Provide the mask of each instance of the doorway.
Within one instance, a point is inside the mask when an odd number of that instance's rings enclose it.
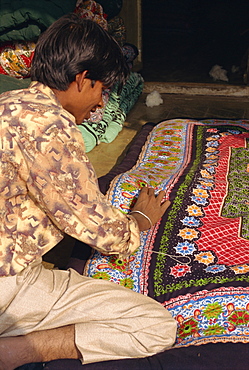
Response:
[[[247,69],[248,63],[249,31],[249,2],[245,0],[152,0],[142,0],[142,49],[143,65],[141,73],[146,81],[176,82],[217,83],[236,85],[248,85]],[[214,68],[218,69],[215,76]]]

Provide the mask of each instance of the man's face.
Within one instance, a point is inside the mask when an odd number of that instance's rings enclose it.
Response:
[[[102,92],[104,88],[102,82],[98,81],[93,81],[89,79],[85,78],[84,81],[81,92],[80,93],[77,100],[77,106],[75,111],[76,113],[75,117],[76,119],[76,123],[78,124],[82,123],[83,120],[86,119],[90,118],[90,113],[91,111],[95,111],[97,107],[103,107]]]

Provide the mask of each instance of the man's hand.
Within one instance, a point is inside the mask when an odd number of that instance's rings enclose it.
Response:
[[[139,211],[143,213],[148,216],[151,221],[153,225],[160,219],[170,205],[170,200],[162,201],[165,195],[165,191],[160,191],[156,196],[153,188],[143,187],[133,208],[131,211]],[[149,229],[151,225],[148,219],[139,213],[132,213],[132,216],[137,220],[140,231],[143,231]]]

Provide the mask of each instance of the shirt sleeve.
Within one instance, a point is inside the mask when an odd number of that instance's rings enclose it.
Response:
[[[30,174],[27,182],[30,195],[36,203],[57,227],[67,234],[90,245],[95,249],[105,254],[118,254],[120,258],[126,257],[135,251],[139,247],[140,241],[140,234],[138,226],[134,218],[125,215],[120,211],[109,203],[99,189],[95,172],[84,151],[84,141],[79,131],[76,127],[70,131],[61,130],[52,136],[50,131],[44,133],[43,140],[39,140],[39,147],[35,154],[30,170]]]

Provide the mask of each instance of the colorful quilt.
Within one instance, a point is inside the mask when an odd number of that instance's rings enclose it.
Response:
[[[154,298],[172,313],[178,323],[177,339],[174,347],[179,348],[202,344],[225,343],[249,343],[249,147],[249,121],[208,120],[202,121],[175,119],[161,122],[153,128],[135,164],[127,171],[121,173],[112,180],[107,195],[110,201],[124,213],[128,213],[142,186],[152,186],[158,191],[162,189],[166,191],[166,198],[171,200],[171,205],[161,220],[150,231],[141,233],[141,247],[124,262],[115,256],[107,257],[95,251],[85,267],[85,274],[94,278],[108,280]]]

